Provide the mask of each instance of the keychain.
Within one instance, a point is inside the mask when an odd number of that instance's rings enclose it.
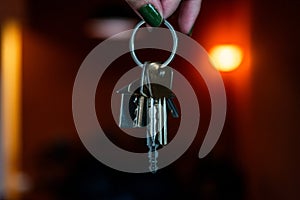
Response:
[[[134,43],[136,33],[141,26],[146,23],[143,21],[139,22],[134,29],[131,36],[129,44],[131,55],[137,65],[142,68],[141,77],[120,90],[117,92],[122,94],[119,123],[119,128],[133,128],[146,127],[147,145],[149,149],[148,156],[150,165],[149,170],[154,174],[158,169],[157,163],[158,153],[157,149],[160,147],[168,144],[167,124],[167,116],[169,111],[174,119],[179,117],[178,111],[174,103],[175,96],[171,89],[172,89],[173,74],[173,69],[167,65],[173,60],[176,53],[178,44],[178,40],[176,32],[169,22],[164,19],[164,24],[168,27],[171,32],[173,40],[173,48],[170,57],[165,62],[161,64],[157,62],[146,62],[144,63],[140,62],[135,53],[134,48],[135,48]],[[139,88],[137,89],[133,91],[133,88]]]

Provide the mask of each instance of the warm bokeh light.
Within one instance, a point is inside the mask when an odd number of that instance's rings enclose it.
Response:
[[[226,72],[235,70],[235,69],[239,67],[242,62],[243,58],[243,52],[241,48],[239,46],[235,45],[227,44],[229,45],[218,45],[212,48],[209,53],[212,59],[213,63],[214,66],[217,70]]]
[[[5,196],[9,199],[18,199],[18,180],[20,160],[20,148],[21,134],[20,136],[21,124],[21,60],[22,42],[21,25],[15,20],[6,20],[1,26],[1,113],[2,125],[1,129],[2,135],[3,155],[4,162],[3,166],[4,172]]]

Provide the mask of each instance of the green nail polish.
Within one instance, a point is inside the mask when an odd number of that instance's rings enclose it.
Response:
[[[152,4],[147,4],[143,6],[138,10],[141,15],[145,21],[147,23],[151,26],[156,27],[160,26],[163,21],[163,19],[159,12],[158,12]]]
[[[193,32],[194,26],[190,29],[190,30],[188,34],[188,36],[190,36],[191,37]]]

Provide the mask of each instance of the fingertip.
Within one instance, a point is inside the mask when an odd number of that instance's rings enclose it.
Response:
[[[160,1],[156,0],[152,0],[151,3],[150,3],[146,1],[130,0],[126,0],[126,1],[134,10],[145,22],[151,26],[155,27],[160,26],[163,21],[162,7]]]
[[[146,4],[144,5],[138,9],[138,11],[147,24],[151,25],[149,26],[157,27],[161,25],[163,21],[163,17],[162,16],[155,7],[151,4]]]
[[[180,30],[184,33],[188,35],[190,35],[192,34],[195,22],[200,11],[201,4],[201,0],[191,0],[189,1],[184,1],[181,6],[178,21]]]

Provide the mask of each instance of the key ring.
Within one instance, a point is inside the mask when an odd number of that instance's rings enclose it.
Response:
[[[172,51],[170,56],[161,66],[161,68],[163,68],[169,65],[169,64],[173,59],[176,53],[178,45],[178,38],[176,32],[170,23],[165,20],[164,19],[164,24],[168,27],[171,32],[173,40],[173,46]],[[131,55],[136,64],[142,68],[143,68],[144,65],[140,61],[137,57],[134,50],[135,46],[134,44],[135,36],[139,28],[144,24],[145,24],[145,21],[140,21],[133,30],[130,40],[129,45]]]

